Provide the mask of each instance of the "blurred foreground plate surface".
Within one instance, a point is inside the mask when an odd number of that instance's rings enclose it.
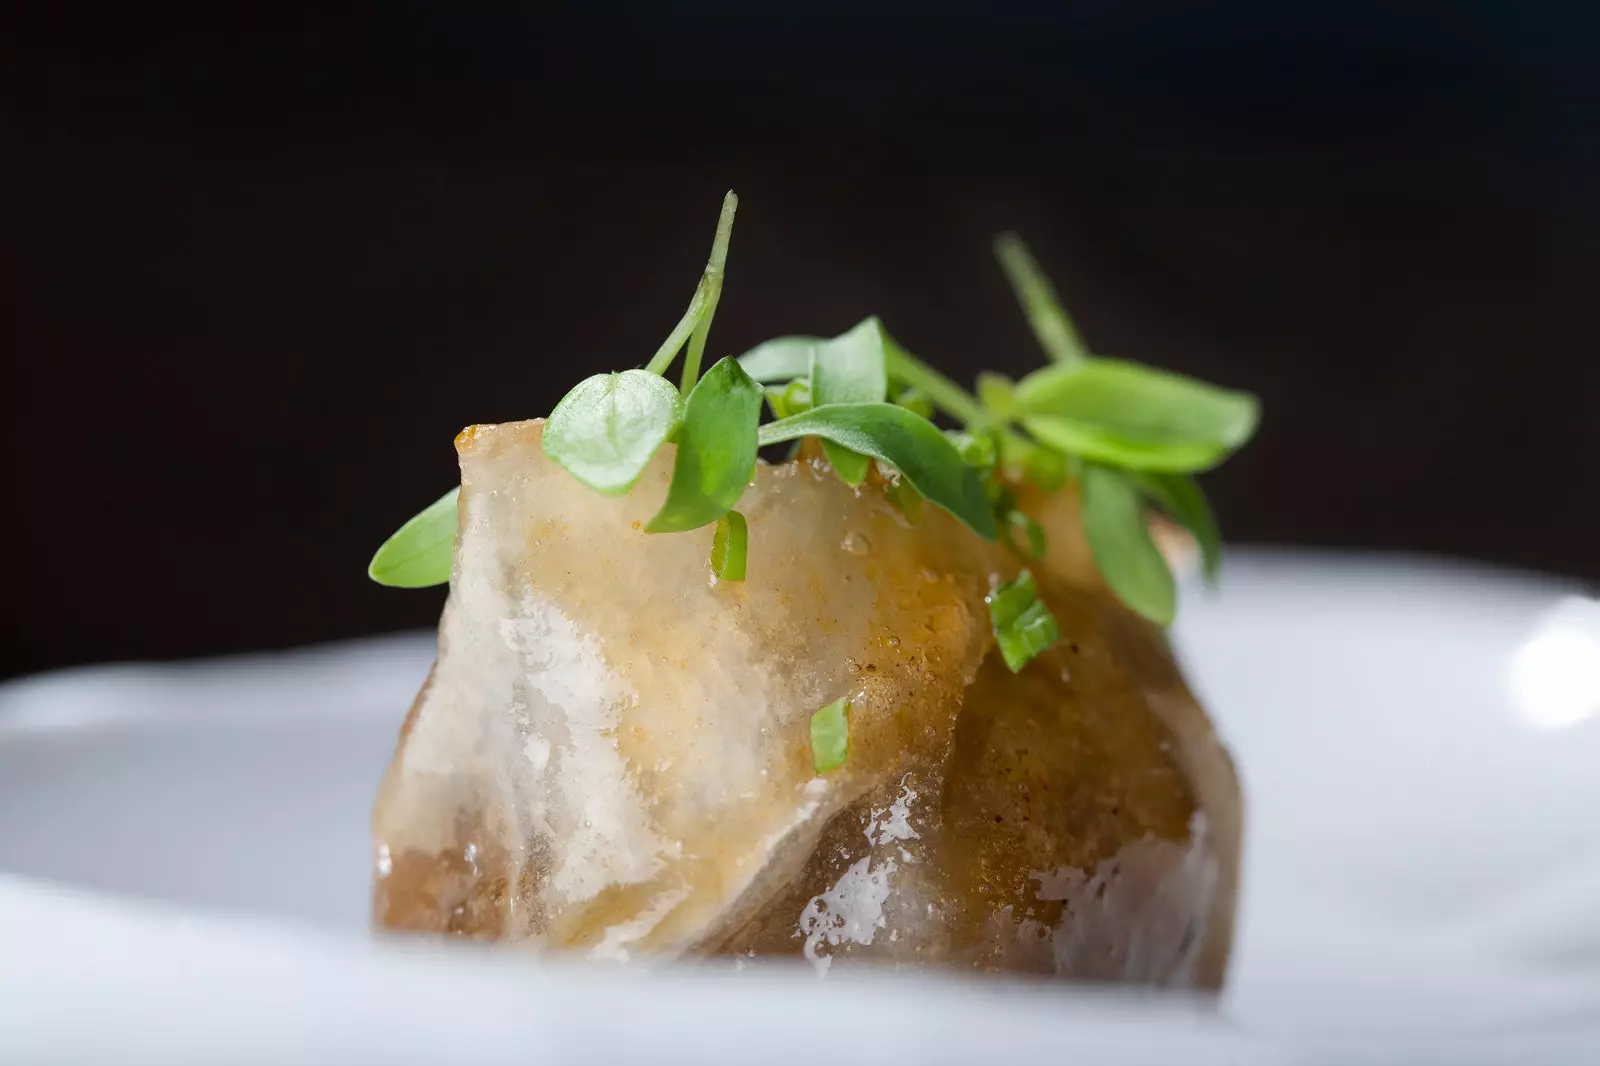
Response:
[[[101,667],[30,679],[0,688],[0,1061],[161,1061],[612,1062],[867,1062],[1065,1059],[1080,1053],[1099,1063],[1600,1061],[1600,604],[1558,581],[1422,561],[1262,551],[1235,551],[1220,594],[1188,593],[1174,637],[1193,682],[1233,749],[1247,793],[1246,865],[1234,965],[1220,1014],[1178,999],[906,976],[819,982],[808,972],[620,974],[467,951],[368,942],[368,810],[401,720],[433,654],[429,633],[284,654],[168,667]]]

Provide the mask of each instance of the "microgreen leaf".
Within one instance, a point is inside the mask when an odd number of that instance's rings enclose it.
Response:
[[[812,347],[821,342],[818,338],[806,336],[785,336],[763,342],[739,357],[740,366],[755,380],[764,383],[779,383],[808,377],[810,373]]]
[[[888,388],[882,327],[876,317],[870,317],[840,336],[817,342],[811,349],[810,385],[812,403],[816,406],[839,403],[871,403],[885,400]],[[855,486],[863,482],[870,468],[871,458],[854,452],[839,443],[823,439],[823,450],[836,474],[848,485]]]
[[[810,720],[810,736],[815,772],[820,775],[828,773],[842,765],[847,760],[849,743],[848,720],[849,700],[841,698],[826,705],[814,713]]]
[[[1258,402],[1249,394],[1219,388],[1191,378],[1126,361],[1097,359],[1046,367],[1023,378],[1014,393],[1025,427],[1039,440],[1064,452],[1131,468],[1181,472],[1207,468],[1244,443],[1254,431],[1258,417]]]
[[[951,513],[981,537],[993,541],[999,534],[978,472],[963,462],[955,447],[929,421],[888,403],[828,404],[766,425],[760,428],[759,441],[763,446],[809,436],[831,440],[857,452],[879,459],[896,468],[924,497]]]
[[[386,586],[408,588],[427,587],[449,582],[451,573],[455,537],[457,532],[459,487],[452,489],[406,522],[380,546],[369,563],[368,574],[373,581]]]
[[[1019,237],[1008,233],[996,238],[995,250],[1012,288],[1039,343],[1049,357],[1057,363],[1068,364],[1087,358],[1088,351],[1061,303],[1052,285]]]
[[[1051,612],[1038,597],[1036,583],[1030,572],[1025,569],[1010,583],[997,587],[986,598],[993,630],[998,646],[1009,669],[1015,674],[1039,654],[1054,644],[1060,637],[1059,625]]]
[[[747,521],[738,510],[730,510],[716,521],[710,559],[711,570],[718,580],[736,582],[745,580],[748,537]]]
[[[623,372],[594,375],[580,382],[555,406],[543,430],[542,445],[545,454],[590,488],[608,495],[619,495],[631,488],[659,448],[678,426],[680,407],[677,391],[659,375],[633,368]]]
[[[1198,443],[1154,443],[1131,440],[1127,437],[1070,419],[1042,417],[1024,417],[1020,423],[1034,437],[1049,448],[1070,457],[1076,456],[1132,470],[1151,470],[1171,472],[1196,472],[1211,469],[1227,457],[1227,449],[1217,445]]]
[[[1207,584],[1215,586],[1220,576],[1221,550],[1220,530],[1214,513],[1200,485],[1190,476],[1145,472],[1137,476],[1138,486],[1171,517],[1185,527],[1195,538],[1201,554],[1203,575]]]
[[[763,391],[730,356],[719,361],[701,378],[687,400],[679,433],[672,479],[663,506],[644,528],[651,533],[682,532],[716,521],[736,503],[753,477],[757,448],[757,428]]]
[[[1164,626],[1172,623],[1176,606],[1175,584],[1168,565],[1152,540],[1146,522],[1141,495],[1135,484],[1124,472],[1093,463],[1085,463],[1081,484],[1083,521],[1091,551],[1107,584],[1126,605],[1148,620]]]
[[[869,317],[845,333],[833,338],[817,342],[812,346],[810,374],[812,395],[817,406],[836,403],[868,403],[884,401],[887,395],[887,377],[882,326],[876,317]]]

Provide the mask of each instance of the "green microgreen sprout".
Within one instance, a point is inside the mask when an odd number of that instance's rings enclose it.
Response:
[[[1150,536],[1145,508],[1156,506],[1190,531],[1199,547],[1209,583],[1218,577],[1221,541],[1215,517],[1193,475],[1219,464],[1252,437],[1260,417],[1256,398],[1152,367],[1093,355],[1031,253],[1015,234],[996,239],[995,254],[1049,363],[1016,381],[988,371],[977,375],[975,395],[911,353],[872,316],[837,337],[783,335],[699,372],[722,289],[737,198],[726,195],[708,262],[685,313],[643,368],[594,375],[575,385],[549,415],[541,441],[546,455],[592,489],[614,496],[629,492],[665,442],[676,446],[667,497],[646,527],[650,533],[683,532],[714,524],[711,567],[719,581],[743,579],[749,531],[736,506],[754,475],[758,447],[813,438],[839,479],[856,488],[865,484],[875,465],[884,491],[910,523],[919,522],[926,499],[987,540],[1001,539],[1025,559],[1043,559],[1046,531],[1017,505],[1023,484],[1045,493],[1076,484],[1087,540],[1106,585],[1132,610],[1161,626],[1172,622],[1176,582]],[[455,489],[400,528],[373,557],[368,574],[381,583],[414,588],[448,581],[457,519]],[[991,616],[1002,652],[1016,670],[1056,638],[1057,627],[1027,572],[990,598]],[[664,377],[681,352],[686,354],[676,388]],[[935,416],[960,426],[947,432],[934,426]]]
[[[846,761],[849,748],[848,714],[850,701],[842,697],[822,707],[810,717],[810,738],[815,772],[820,776],[836,769]]]

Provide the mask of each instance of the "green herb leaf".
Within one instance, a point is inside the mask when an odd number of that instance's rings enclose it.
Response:
[[[1069,457],[1079,457],[1132,470],[1151,470],[1169,472],[1197,472],[1213,468],[1227,457],[1229,451],[1221,446],[1194,443],[1158,444],[1137,441],[1068,419],[1041,417],[1025,417],[1020,422],[1028,432],[1048,448]]]
[[[720,581],[745,581],[748,537],[747,523],[743,515],[737,510],[731,510],[718,519],[714,532],[710,561],[713,574]]]
[[[1207,468],[1250,439],[1258,419],[1258,402],[1249,394],[1223,389],[1187,377],[1121,360],[1095,359],[1046,367],[1027,376],[1016,386],[1015,397],[1026,429],[1044,443],[1071,454],[1136,469],[1183,472]]]
[[[841,698],[826,705],[814,713],[810,720],[810,736],[815,771],[818,775],[829,773],[843,764],[847,760],[849,743],[848,722],[849,700]]]
[[[817,342],[812,346],[810,374],[812,396],[817,406],[838,403],[871,403],[885,401],[888,385],[882,327],[877,317],[869,317],[850,330],[834,338]]]
[[[1203,575],[1207,584],[1215,586],[1220,576],[1221,550],[1221,534],[1216,517],[1201,487],[1194,478],[1182,475],[1146,472],[1137,476],[1138,486],[1171,517],[1185,527],[1195,538],[1201,554]]]
[[[598,374],[579,383],[555,406],[543,430],[542,445],[545,454],[590,488],[608,495],[619,495],[631,488],[660,447],[679,425],[680,402],[677,391],[659,375],[633,368],[620,373]]]
[[[674,471],[665,502],[645,528],[652,533],[687,531],[715,521],[738,502],[753,475],[757,449],[757,428],[763,392],[731,356],[720,360],[702,377],[689,396],[678,435]]]
[[[1088,351],[1061,303],[1052,285],[1019,237],[1008,233],[996,238],[995,250],[1012,288],[1039,343],[1049,357],[1057,363],[1069,364],[1088,358]]]
[[[1167,563],[1151,539],[1145,517],[1142,498],[1134,482],[1125,473],[1090,462],[1084,466],[1081,485],[1083,521],[1091,551],[1108,585],[1129,608],[1149,620],[1165,627],[1173,621],[1176,605],[1175,583]]]
[[[993,541],[999,534],[978,472],[963,462],[956,449],[934,425],[903,409],[887,403],[827,404],[761,427],[758,440],[762,446],[812,436],[836,442],[856,452],[882,460],[895,468],[927,499],[955,516],[981,537]]]
[[[391,587],[418,588],[447,583],[451,575],[454,544],[458,523],[458,505],[459,487],[452,489],[405,523],[383,543],[369,563],[368,574],[377,583]]]
[[[885,400],[888,388],[882,327],[876,317],[869,317],[842,335],[816,343],[811,350],[810,386],[812,403],[816,406],[839,403],[871,403]],[[870,469],[871,459],[832,441],[823,440],[823,450],[836,474],[849,486],[861,485]]]
[[[1060,637],[1059,625],[1053,615],[1038,597],[1036,583],[1030,572],[1024,569],[1013,582],[997,587],[986,598],[997,644],[1008,667],[1013,673],[1018,672],[1038,655],[1058,641]]]
[[[764,383],[780,383],[809,377],[811,364],[811,350],[821,340],[808,336],[785,336],[763,342],[740,356],[738,360],[745,372],[756,381]]]

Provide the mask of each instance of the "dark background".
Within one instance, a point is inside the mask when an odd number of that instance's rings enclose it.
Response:
[[[463,425],[541,415],[583,374],[642,363],[677,319],[694,286],[724,189],[742,196],[714,354],[785,332],[833,333],[876,311],[911,349],[965,378],[983,366],[1019,374],[1041,359],[988,251],[993,232],[1014,226],[1031,241],[1096,350],[1170,366],[1260,393],[1267,415],[1256,444],[1208,480],[1232,540],[1419,550],[1600,578],[1600,326],[1591,292],[1600,260],[1600,5],[1577,4],[1096,4],[811,4],[769,14],[750,4],[583,4],[513,19],[457,16],[434,4],[304,16],[244,3],[209,18],[82,19],[53,7],[49,20],[0,24],[0,335],[8,583],[0,676],[98,659],[183,656],[291,644],[431,624],[442,596],[369,586],[363,566],[384,535],[453,481],[452,434]]]

